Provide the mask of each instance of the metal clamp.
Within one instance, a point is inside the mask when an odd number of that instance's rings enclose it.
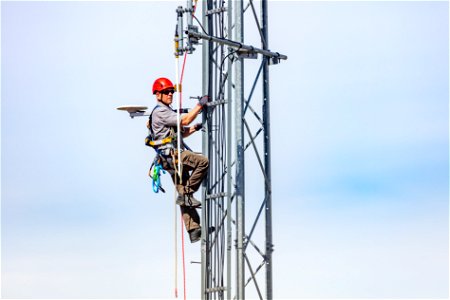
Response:
[[[210,15],[218,13],[221,13],[227,11],[227,8],[223,6],[223,7],[218,8],[216,9],[208,10],[205,15],[207,16]]]

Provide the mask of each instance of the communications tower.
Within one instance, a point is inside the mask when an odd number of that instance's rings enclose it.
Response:
[[[272,286],[272,206],[269,71],[270,66],[286,59],[285,55],[269,50],[268,23],[268,0],[257,1],[247,0],[221,1],[205,0],[202,4],[202,18],[196,18],[193,13],[196,7],[192,0],[188,0],[186,8],[178,7],[177,18],[176,53],[192,52],[201,45],[202,53],[202,92],[212,98],[202,116],[206,129],[203,135],[203,152],[210,160],[209,174],[203,185],[202,208],[201,287],[202,299],[245,299],[246,295],[252,298],[273,299]]]

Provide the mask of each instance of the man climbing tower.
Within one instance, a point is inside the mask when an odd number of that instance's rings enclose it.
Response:
[[[201,97],[197,105],[188,112],[180,116],[181,140],[181,146],[178,154],[177,143],[177,130],[178,124],[177,112],[171,108],[175,88],[172,82],[166,78],[159,78],[154,81],[152,91],[156,98],[157,104],[150,115],[147,125],[149,129],[150,133],[146,140],[146,144],[154,148],[161,161],[162,167],[170,173],[176,189],[178,193],[176,204],[180,206],[181,211],[185,225],[192,243],[200,240],[201,235],[200,218],[196,208],[201,207],[201,202],[194,198],[193,194],[198,190],[204,177],[206,176],[209,164],[207,157],[193,152],[187,149],[182,140],[202,128],[201,123],[193,126],[187,126],[192,123],[208,101],[208,96]],[[178,175],[178,159],[181,159],[181,179]]]

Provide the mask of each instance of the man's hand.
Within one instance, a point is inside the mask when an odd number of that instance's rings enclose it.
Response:
[[[200,98],[197,105],[191,110],[186,114],[183,114],[181,117],[181,126],[187,126],[193,122],[198,115],[203,109],[203,106],[207,104],[209,100],[209,96],[205,95]]]
[[[184,127],[182,133],[183,138],[185,138],[189,136],[197,131],[201,130],[203,127],[202,123],[198,123],[194,125],[189,127]]]
[[[193,126],[193,127],[195,131],[198,131],[202,129],[203,127],[202,123],[198,123]]]
[[[203,96],[199,99],[199,100],[198,104],[202,106],[204,106],[209,100],[209,96],[205,95]]]

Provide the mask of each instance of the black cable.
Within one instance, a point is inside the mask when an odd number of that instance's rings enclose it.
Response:
[[[202,30],[205,34],[209,35],[201,23],[195,15],[193,15],[193,17],[197,22],[199,26],[200,26]]]

